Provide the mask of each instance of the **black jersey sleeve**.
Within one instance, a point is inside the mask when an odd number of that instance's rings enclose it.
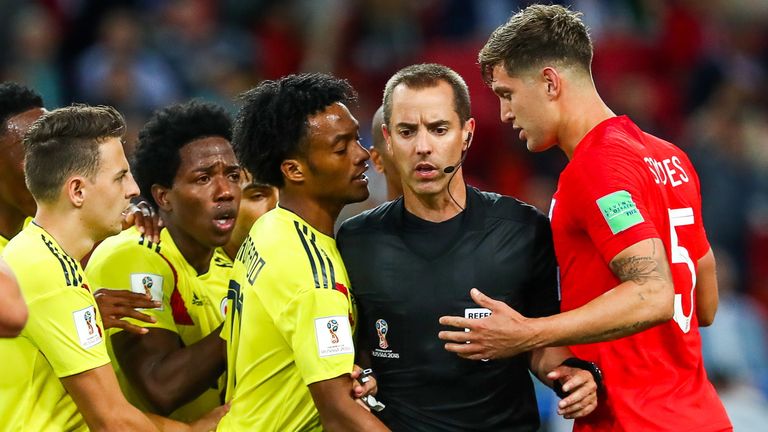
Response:
[[[558,276],[558,268],[554,250],[551,227],[549,221],[544,215],[539,213],[536,218],[535,229],[535,236],[533,242],[531,272],[526,294],[526,310],[524,315],[530,317],[538,317],[556,314],[560,312],[560,302]]]

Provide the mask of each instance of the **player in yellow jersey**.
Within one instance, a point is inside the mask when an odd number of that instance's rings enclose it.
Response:
[[[0,353],[5,371],[0,377],[0,423],[8,430],[48,430],[63,431],[112,430],[141,431],[162,430],[191,430],[188,426],[152,415],[148,417],[129,404],[120,391],[105,348],[102,320],[79,261],[97,242],[120,231],[122,213],[139,190],[131,176],[121,143],[125,125],[122,116],[111,107],[72,106],[45,114],[32,125],[25,139],[25,169],[27,185],[37,204],[35,219],[7,245],[3,255],[16,276],[29,308],[29,321],[18,338],[0,340]],[[206,417],[194,430],[206,430],[216,422]]]
[[[115,329],[110,334],[114,363],[124,392],[137,407],[182,420],[193,420],[221,403],[224,388],[225,346],[219,336],[232,262],[215,249],[224,245],[230,238],[240,202],[240,169],[230,145],[231,121],[222,108],[212,104],[193,101],[170,106],[155,113],[141,131],[133,162],[133,171],[142,193],[158,211],[165,225],[158,244],[145,241],[136,230],[129,230],[100,244],[93,254],[86,269],[94,287],[126,290],[141,293],[149,292],[160,307],[141,311],[155,319],[154,323],[136,323],[149,328],[146,334],[136,334]]]
[[[28,316],[28,309],[19,289],[18,282],[10,269],[4,261],[0,258],[0,337],[17,337],[23,328]]]
[[[41,96],[32,89],[14,82],[5,82],[0,85],[0,253],[12,237],[16,235],[35,213],[36,205],[25,184],[23,166],[24,153],[22,139],[32,123],[45,113]],[[127,315],[137,317],[142,317],[133,307],[152,307],[150,300],[135,294],[121,295],[117,298],[113,297],[107,291],[96,297],[99,308],[104,314],[104,327],[120,326],[128,329],[129,324],[119,318]],[[123,227],[137,225],[151,237],[156,234],[151,218],[145,218],[141,212],[146,207],[132,206],[130,211],[126,213]]]
[[[355,99],[354,91],[346,81],[322,74],[302,74],[264,82],[244,95],[244,104],[239,113],[233,142],[240,160],[256,180],[279,187],[279,206],[257,220],[238,253],[229,290],[230,307],[222,334],[227,341],[228,365],[227,396],[231,409],[218,428],[223,431],[257,430],[261,431],[386,430],[380,422],[352,399],[354,350],[352,339],[355,311],[347,275],[335,245],[332,226],[345,204],[364,200],[368,196],[366,172],[369,155],[359,142],[358,124],[345,105]]]

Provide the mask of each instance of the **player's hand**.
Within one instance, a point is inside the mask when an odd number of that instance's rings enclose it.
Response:
[[[156,322],[155,318],[135,310],[135,308],[156,308],[160,306],[160,302],[152,301],[151,297],[147,295],[124,290],[112,290],[103,288],[96,291],[94,295],[105,328],[120,328],[127,331],[138,334],[144,334],[148,332],[147,328],[139,327],[121,319],[127,317],[136,319],[143,322],[152,323]]]
[[[592,374],[586,370],[561,365],[551,371],[547,374],[547,378],[554,381],[558,380],[562,384],[562,388],[564,392],[568,393],[568,396],[559,401],[557,413],[567,419],[573,419],[585,416],[594,411],[598,404],[597,385]]]
[[[353,398],[358,399],[365,396],[371,395],[375,396],[377,393],[377,380],[373,375],[369,375],[367,380],[363,385],[358,381],[363,370],[360,366],[354,365],[353,371],[350,374],[353,381],[353,386],[351,394]]]
[[[143,234],[145,238],[157,244],[160,240],[160,233],[163,223],[159,215],[154,210],[150,204],[145,201],[141,201],[130,205],[124,214],[123,225],[123,230],[135,225],[139,232]]]
[[[193,422],[189,424],[191,432],[204,432],[215,431],[220,420],[229,410],[229,405],[225,404],[214,409]]]
[[[461,357],[473,360],[507,358],[535,348],[535,331],[531,325],[532,320],[523,316],[503,302],[492,299],[484,295],[478,289],[474,288],[470,292],[472,299],[480,306],[491,310],[491,315],[481,319],[470,319],[454,316],[444,316],[439,319],[439,324],[460,328],[455,331],[440,331],[438,335],[441,340],[446,341],[445,350],[456,353]],[[471,330],[466,333],[465,328]]]

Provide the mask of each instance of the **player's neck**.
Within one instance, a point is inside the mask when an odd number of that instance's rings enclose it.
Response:
[[[0,202],[0,235],[8,239],[11,238],[21,231],[26,215],[24,214],[16,208],[4,202]]]
[[[296,214],[309,224],[315,229],[330,237],[334,237],[334,226],[337,218],[345,204],[330,204],[324,203],[312,198],[290,192],[281,188],[280,193],[279,206]]]
[[[557,138],[559,145],[570,161],[572,158],[577,147],[583,138],[600,123],[616,115],[604,102],[593,87],[588,87],[570,96],[570,98],[563,101],[565,105],[563,111],[562,126]]]
[[[409,187],[405,187],[403,193],[404,204],[407,211],[421,219],[438,223],[451,219],[466,208],[466,186],[463,180],[462,174],[460,171],[450,183],[450,194],[448,188],[444,189],[436,194],[418,194]]]
[[[207,273],[209,269],[211,259],[215,248],[200,244],[199,242],[178,227],[174,224],[169,223],[166,227],[176,246],[189,265],[194,268],[198,275]]]
[[[96,242],[103,239],[94,239],[92,234],[87,227],[79,217],[79,212],[75,211],[61,211],[53,205],[39,205],[37,212],[33,219],[35,223],[46,231],[67,254],[79,262],[86,254],[92,250]]]

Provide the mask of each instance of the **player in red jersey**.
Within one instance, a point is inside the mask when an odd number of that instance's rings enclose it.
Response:
[[[717,306],[715,263],[701,220],[701,199],[697,174],[685,154],[673,145],[643,132],[625,116],[617,117],[600,98],[591,76],[592,43],[580,15],[560,6],[533,5],[521,11],[494,32],[478,56],[484,77],[499,98],[502,121],[511,122],[530,151],[542,151],[558,145],[571,160],[560,178],[550,211],[556,254],[560,267],[563,314],[532,320],[474,290],[475,301],[494,312],[490,317],[475,321],[443,316],[440,323],[460,327],[460,331],[440,332],[448,350],[470,359],[497,358],[544,346],[572,345],[575,355],[598,363],[604,370],[606,394],[596,412],[576,421],[574,431],[731,431],[729,418],[704,372],[698,326],[710,324]]]

